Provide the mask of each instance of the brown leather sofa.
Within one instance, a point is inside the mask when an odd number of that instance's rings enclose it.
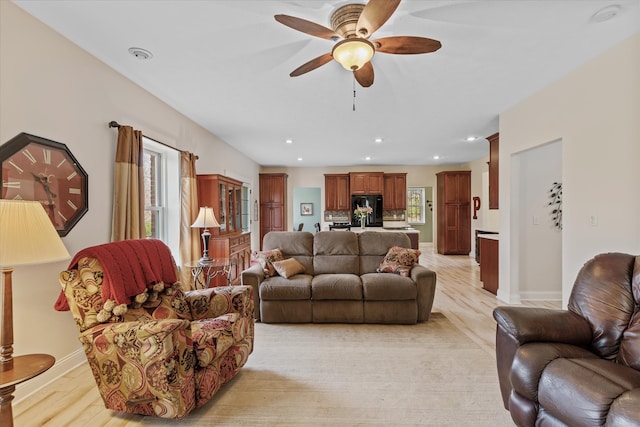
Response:
[[[277,276],[266,277],[261,265],[255,265],[242,272],[242,283],[253,287],[256,306],[255,317],[265,323],[370,323],[411,324],[427,321],[430,315],[435,293],[436,273],[424,266],[416,264],[411,267],[408,277],[390,273],[378,273],[377,270],[391,247],[411,248],[411,243],[406,233],[367,231],[356,233],[349,231],[322,231],[314,234],[307,232],[279,232],[273,231],[264,235],[262,250],[281,249],[284,258],[294,258],[304,266],[304,272],[288,278]]]
[[[504,406],[510,411],[513,421],[520,426],[640,426],[640,257],[621,253],[600,254],[586,263],[579,272],[570,296],[568,310],[557,310],[521,307],[499,307],[494,310],[494,317],[497,322],[496,351],[498,373]]]

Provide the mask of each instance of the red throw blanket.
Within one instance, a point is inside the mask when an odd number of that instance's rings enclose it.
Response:
[[[91,247],[82,250],[75,255],[69,265],[69,269],[75,269],[80,258],[89,257],[96,258],[103,268],[102,301],[113,300],[118,304],[128,304],[132,302],[132,298],[161,281],[168,287],[177,281],[176,272],[170,249],[161,241],[156,239],[140,239],[119,241]],[[63,290],[55,303],[54,308],[59,311],[69,311],[69,306]]]

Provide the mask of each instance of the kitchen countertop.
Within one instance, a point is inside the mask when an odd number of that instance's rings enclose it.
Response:
[[[395,228],[373,227],[367,227],[363,230],[358,226],[352,226],[350,230],[356,233],[360,233],[364,231],[368,231],[391,232],[398,232],[411,233],[411,234],[415,233],[419,234],[419,230],[410,227],[406,228]],[[329,227],[325,227],[323,231],[329,231]],[[337,229],[333,231],[343,231]]]
[[[480,234],[479,233],[478,238],[494,240],[498,240],[499,242],[499,234]]]

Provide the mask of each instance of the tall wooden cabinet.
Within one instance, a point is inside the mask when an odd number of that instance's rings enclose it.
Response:
[[[437,173],[437,245],[438,253],[452,255],[469,255],[471,248],[471,212],[470,208],[471,194],[471,171],[453,171]]]
[[[499,132],[487,137],[490,145],[489,156],[489,199],[489,204],[488,202],[489,209],[499,209]]]
[[[259,174],[260,203],[260,246],[262,247],[263,236],[270,231],[285,231],[287,226],[286,215],[287,208],[286,197],[287,191],[286,186],[287,174]]]
[[[383,200],[383,210],[406,210],[406,204],[407,193],[406,186],[406,173],[385,173],[383,176],[384,187]]]
[[[212,235],[209,245],[209,255],[213,258],[227,258],[231,260],[230,280],[234,283],[238,283],[241,271],[250,267],[251,256],[250,237],[250,232],[242,232],[242,182],[217,174],[207,174],[205,175],[197,175],[199,207],[207,206],[212,207],[220,227],[209,230]],[[211,280],[211,286],[226,285],[226,278],[219,276]]]
[[[351,208],[351,201],[349,189],[349,174],[325,174],[325,210],[338,211],[349,211]]]

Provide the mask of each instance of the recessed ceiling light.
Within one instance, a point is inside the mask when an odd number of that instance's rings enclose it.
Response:
[[[377,143],[381,143],[383,142],[383,138],[382,138],[378,137],[380,138],[375,138],[374,142]]]
[[[128,49],[129,53],[138,59],[143,60],[147,60],[153,58],[153,54],[149,51],[142,48],[132,47]]]
[[[365,159],[366,161],[370,161],[372,158],[370,156],[366,156]]]
[[[294,143],[293,142],[293,140],[291,139],[287,139],[286,138],[285,143],[290,144]]]
[[[614,4],[605,7],[599,10],[592,15],[590,19],[592,22],[599,23],[607,21],[612,19],[618,15],[621,12],[622,8],[619,4]]]
[[[474,136],[468,136],[466,139],[466,141],[470,142],[474,141],[478,139],[478,137]]]
[[[304,159],[302,157],[298,157],[297,159],[298,161],[302,161]]]
[[[438,155],[434,155],[433,158],[435,160],[437,160],[441,157]]]

